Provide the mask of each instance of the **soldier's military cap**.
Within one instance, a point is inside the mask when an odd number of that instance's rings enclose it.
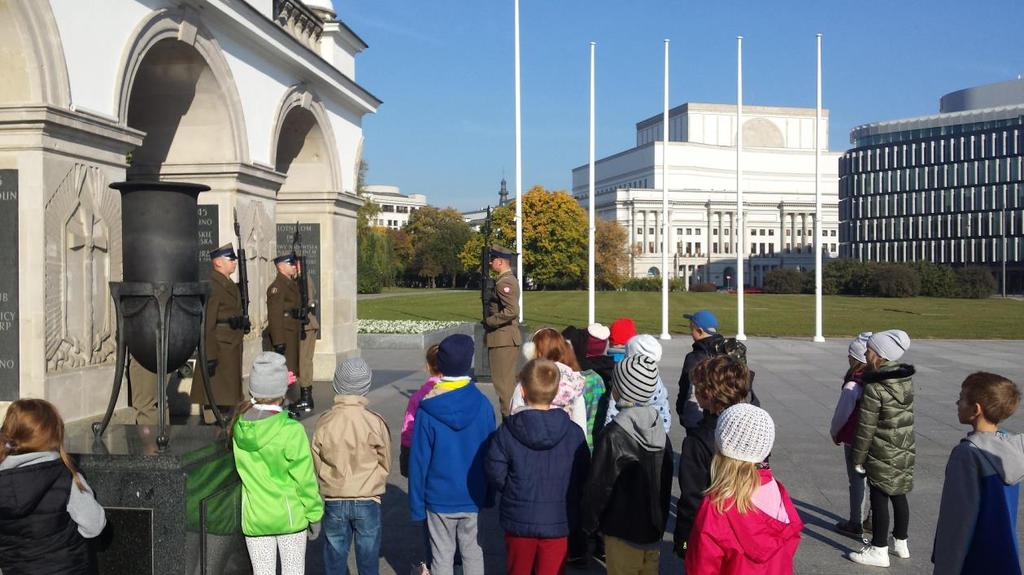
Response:
[[[490,258],[503,258],[509,260],[514,259],[516,254],[512,251],[505,247],[497,244],[495,244],[490,247]]]
[[[296,254],[292,253],[280,255],[273,260],[274,264],[286,263],[295,264],[297,260]]]
[[[233,260],[237,260],[237,256],[231,243],[227,243],[209,252],[209,258],[212,260],[220,257],[224,257]]]

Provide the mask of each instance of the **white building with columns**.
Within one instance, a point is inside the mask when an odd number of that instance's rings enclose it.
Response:
[[[662,167],[662,114],[655,115],[636,124],[636,146],[596,161],[596,216],[617,221],[627,229],[633,277],[661,275],[663,249],[669,249],[670,278],[689,278],[689,283],[713,283],[723,287],[735,287],[737,237],[735,105],[687,103],[670,110],[667,167],[669,214],[668,238],[663,238]],[[767,272],[780,267],[814,269],[813,234],[815,215],[815,191],[814,108],[743,106],[743,178],[745,233],[745,285],[760,288]],[[828,112],[824,109],[822,121],[821,186],[823,200],[822,243],[826,258],[838,255],[837,170],[839,154],[828,151]],[[582,165],[572,171],[572,193],[584,208],[589,204],[589,165]]]
[[[213,188],[199,195],[200,207],[206,206],[213,239],[238,244],[233,227],[236,212],[248,261],[253,328],[245,341],[244,366],[261,349],[260,333],[267,322],[264,292],[276,273],[272,261],[279,249],[280,226],[299,224],[315,246],[319,269],[314,286],[320,301],[321,338],[316,345],[315,378],[329,378],[338,359],[356,354],[355,212],[362,201],[354,194],[363,141],[362,116],[376,111],[381,102],[356,81],[355,58],[368,45],[338,18],[328,0],[0,0],[0,185],[16,216],[16,235],[0,242],[0,262],[18,262],[15,281],[0,298],[2,316],[12,318],[0,336],[0,408],[18,397],[42,397],[54,401],[68,420],[102,412],[113,380],[115,324],[107,283],[121,279],[121,198],[107,184],[128,179],[155,179],[203,183]]]

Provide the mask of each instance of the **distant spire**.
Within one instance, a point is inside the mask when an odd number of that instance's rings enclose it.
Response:
[[[506,179],[503,177],[501,181],[499,195],[499,206],[505,206],[509,202],[507,184]]]

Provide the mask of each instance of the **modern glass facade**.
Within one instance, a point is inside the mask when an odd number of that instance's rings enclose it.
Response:
[[[853,147],[842,156],[839,165],[839,212],[840,256],[869,261],[894,262],[928,261],[955,265],[989,265],[999,279],[1005,257],[1007,272],[1007,291],[1024,292],[1024,184],[1024,103],[1018,105],[861,126],[851,132]]]

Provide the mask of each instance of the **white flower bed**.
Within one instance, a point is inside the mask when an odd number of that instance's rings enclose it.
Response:
[[[455,321],[400,320],[358,320],[358,334],[392,334],[415,335],[439,330],[458,325],[465,322]]]

